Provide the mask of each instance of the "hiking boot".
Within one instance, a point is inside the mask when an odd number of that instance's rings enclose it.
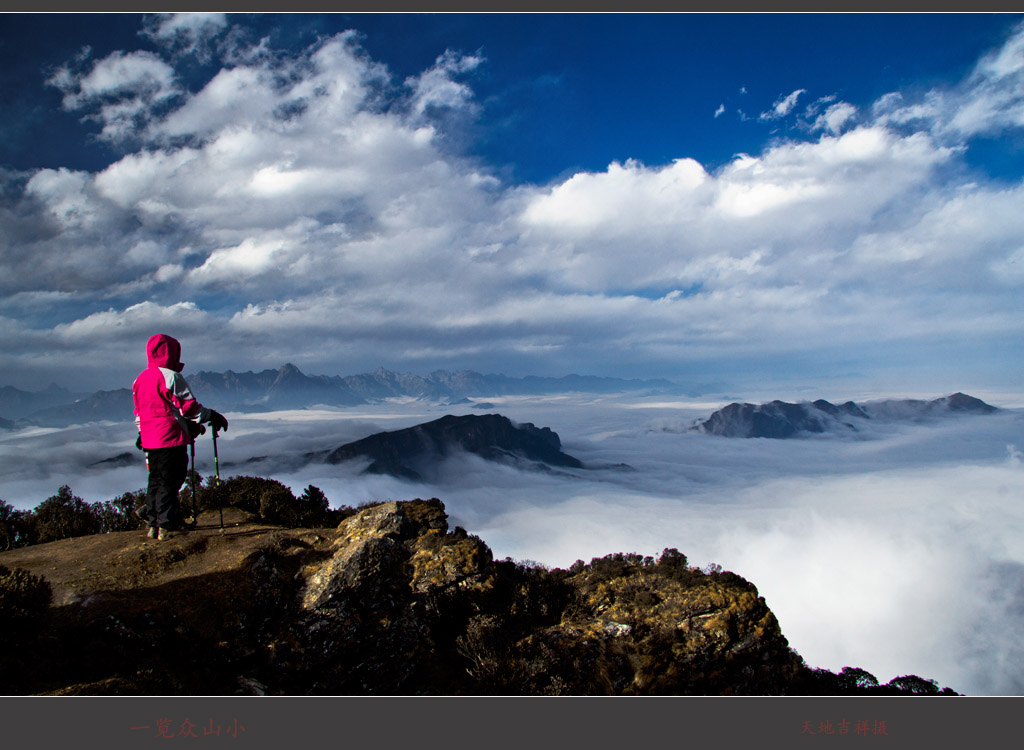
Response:
[[[160,528],[157,535],[157,540],[162,541],[172,538],[174,536],[174,532],[169,531],[163,528]]]
[[[149,527],[147,534],[147,538],[152,539],[158,539],[158,530],[154,527]]]

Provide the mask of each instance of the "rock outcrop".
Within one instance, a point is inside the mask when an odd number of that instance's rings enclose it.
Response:
[[[753,695],[791,693],[807,669],[788,645],[773,614],[752,584],[731,572],[706,573],[688,566],[682,554],[668,549],[657,559],[618,554],[556,570],[494,559],[486,543],[460,528],[450,529],[441,500],[388,502],[361,510],[334,529],[283,529],[261,524],[231,508],[227,534],[220,535],[213,517],[201,517],[198,531],[163,542],[147,541],[139,531],[76,538],[0,553],[0,564],[46,579],[54,595],[48,615],[30,630],[8,635],[0,661],[0,691],[9,694],[422,694]]]
[[[615,553],[562,570],[495,559],[485,543],[461,528],[450,529],[442,501],[436,499],[381,503],[354,512],[335,529],[285,529],[266,524],[234,507],[225,510],[226,532],[221,535],[215,512],[203,514],[195,532],[162,542],[147,540],[140,530],[81,537],[0,552],[0,693],[66,695],[345,695],[756,695],[939,692],[935,683],[910,675],[883,687],[865,671],[847,667],[841,675],[808,668],[788,644],[772,612],[753,584],[733,573],[692,568],[680,552],[668,548],[657,558]]]

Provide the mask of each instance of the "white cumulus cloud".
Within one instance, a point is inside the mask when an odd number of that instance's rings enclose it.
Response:
[[[470,72],[479,66],[484,60],[478,56],[463,56],[451,50],[447,50],[438,57],[433,67],[416,76],[407,79],[405,84],[413,89],[412,109],[419,116],[431,107],[444,108],[457,108],[465,106],[472,100],[473,92],[469,86],[456,80],[457,76]]]
[[[806,89],[798,89],[783,97],[780,97],[773,105],[771,110],[764,112],[760,115],[760,119],[764,120],[779,119],[785,117],[793,110],[799,97],[806,93]]]
[[[192,12],[191,13],[157,14],[149,16],[145,19],[144,35],[183,54],[193,53],[205,59],[209,57],[208,44],[228,27],[228,16],[223,13],[208,13]]]
[[[125,52],[117,51],[94,63],[88,72],[73,70],[67,66],[59,68],[47,82],[64,92],[63,107],[71,111],[83,110],[88,118],[100,122],[102,126],[101,138],[116,141],[133,136],[135,130],[150,117],[151,111],[183,93],[172,66],[153,53],[146,51]]]
[[[103,122],[142,141],[102,170],[42,169],[5,182],[6,210],[0,212],[0,231],[16,240],[0,248],[0,286],[10,298],[3,314],[37,309],[38,295],[57,292],[48,324],[73,325],[107,309],[117,318],[143,301],[165,311],[188,299],[204,312],[208,334],[226,342],[266,326],[263,357],[295,347],[336,372],[387,356],[441,366],[597,368],[610,361],[702,366],[768,350],[828,358],[839,347],[868,352],[879,342],[957,336],[966,347],[972,325],[983,336],[1018,336],[1022,326],[1013,300],[1021,285],[1019,184],[996,186],[963,177],[964,134],[1014,125],[1013,92],[1023,74],[1014,57],[1023,31],[982,59],[968,78],[922,96],[897,91],[861,108],[834,97],[819,97],[801,115],[804,129],[713,169],[684,154],[658,165],[625,158],[602,170],[573,172],[546,185],[507,185],[497,169],[460,156],[445,128],[477,107],[471,78],[483,58],[443,50],[428,69],[397,82],[361,49],[352,31],[323,38],[292,55],[274,51],[266,40],[250,45],[227,33],[219,17],[154,17],[146,28],[159,39],[222,38],[232,54],[192,93],[179,88],[174,44],[161,53],[120,51],[95,62],[85,53],[50,77],[70,108],[103,119],[103,105],[124,107]],[[334,329],[351,344],[331,362],[310,342]],[[793,115],[804,88],[779,99],[770,116]],[[83,349],[99,328],[79,323]],[[953,113],[979,113],[970,126]]]
[[[828,107],[825,112],[817,116],[814,123],[814,129],[819,130],[824,130],[832,134],[839,134],[847,123],[853,119],[857,114],[857,108],[850,104],[845,102],[839,102]]]

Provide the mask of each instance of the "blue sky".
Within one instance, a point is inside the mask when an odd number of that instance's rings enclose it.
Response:
[[[383,366],[412,372],[464,368],[521,375],[582,373],[786,389],[944,392],[1015,389],[1019,384],[1024,269],[1024,16],[1017,14],[741,14],[166,15],[0,15],[0,94],[5,112],[0,143],[0,365],[6,385],[118,387],[138,372],[145,338],[159,330],[181,338],[188,369],[261,369],[292,361],[306,372],[348,374]]]

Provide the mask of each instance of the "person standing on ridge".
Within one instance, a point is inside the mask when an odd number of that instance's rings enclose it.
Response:
[[[147,342],[147,368],[138,375],[132,386],[135,419],[139,434],[136,445],[147,454],[148,484],[145,505],[137,512],[149,525],[148,538],[164,540],[185,528],[179,505],[179,491],[187,476],[188,468],[187,447],[202,430],[201,423],[209,423],[215,431],[228,430],[228,422],[221,414],[200,404],[192,394],[181,372],[184,366],[180,360],[181,346],[177,340],[165,334],[155,334]]]

